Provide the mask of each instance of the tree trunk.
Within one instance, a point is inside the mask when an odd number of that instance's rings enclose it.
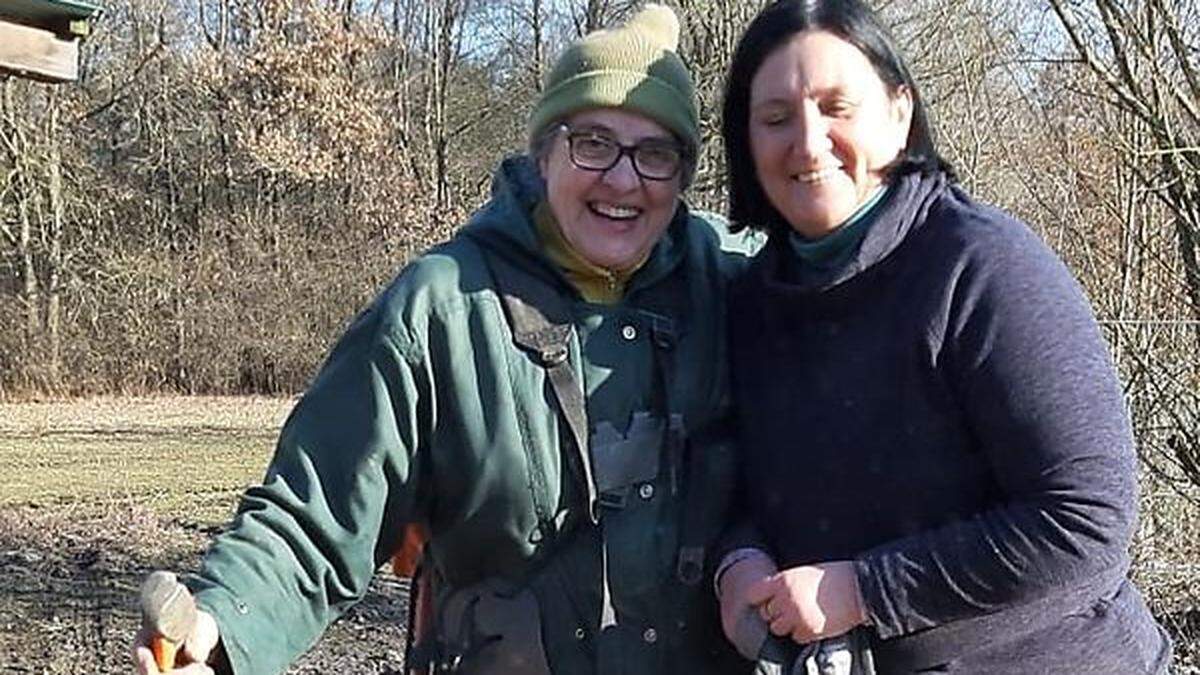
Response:
[[[27,146],[15,112],[13,94],[14,80],[6,80],[3,85],[3,123],[10,139],[8,145],[14,170],[11,176],[17,216],[18,231],[15,242],[20,271],[20,303],[24,310],[24,343],[27,349],[33,345],[41,330],[39,311],[39,288],[34,255],[33,226],[30,208],[31,190],[28,177],[25,154]]]
[[[56,95],[51,92],[49,106],[48,143],[49,147],[48,166],[48,191],[50,211],[50,228],[47,285],[46,324],[48,341],[47,368],[49,383],[56,390],[61,382],[61,285],[63,261],[64,207],[60,143],[58,123],[59,103]]]
[[[543,89],[543,82],[545,73],[543,35],[543,9],[541,0],[533,0],[531,11],[532,45],[533,49],[532,62],[532,73],[534,84],[534,91],[540,95]]]
[[[1200,229],[1200,190],[1192,188],[1192,181],[1200,181],[1200,171],[1191,172],[1180,154],[1172,154],[1164,158],[1166,174],[1174,179],[1174,184],[1167,190],[1173,213],[1173,222],[1178,240],[1178,248],[1183,265],[1185,280],[1191,305],[1191,319],[1200,320],[1200,244],[1200,239],[1197,234]]]
[[[18,203],[20,233],[19,234],[18,253],[21,261],[22,279],[22,295],[21,302],[25,309],[25,329],[26,345],[32,345],[40,332],[41,328],[39,317],[39,291],[32,245],[32,225],[29,213],[28,198],[24,193],[17,197]]]
[[[1178,246],[1184,269],[1184,274],[1191,306],[1191,319],[1200,320],[1200,260],[1197,256],[1198,243],[1195,228],[1180,215],[1173,219],[1179,242]],[[1200,343],[1196,346],[1200,349]]]
[[[464,9],[462,0],[444,0],[436,17],[433,36],[435,43],[435,56],[433,60],[432,105],[430,124],[430,138],[434,160],[433,186],[437,218],[444,218],[449,209],[449,172],[447,155],[450,131],[447,127],[447,111],[450,89],[450,80],[457,56],[455,32]]]

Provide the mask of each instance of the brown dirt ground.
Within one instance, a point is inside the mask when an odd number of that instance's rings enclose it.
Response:
[[[131,673],[130,642],[137,627],[136,594],[142,577],[154,569],[193,570],[211,533],[161,523],[149,512],[135,508],[114,509],[111,513],[74,518],[70,512],[29,507],[0,508],[0,673]],[[331,629],[317,647],[291,668],[290,673],[399,673],[403,661],[406,584],[390,575],[380,574],[364,601]]]
[[[5,496],[4,462],[0,461],[0,674],[132,673],[131,642],[138,623],[136,596],[141,579],[153,569],[195,570],[201,553],[219,526],[203,519],[166,517],[152,500],[51,500],[15,502]],[[7,450],[40,438],[61,447],[62,438],[93,438],[115,433],[128,437],[151,439],[197,433],[205,438],[271,436],[295,401],[285,399],[147,398],[12,404],[0,404],[0,460]],[[387,573],[380,573],[363,602],[334,625],[317,646],[287,672],[297,674],[336,673],[400,673],[403,661],[407,583]]]

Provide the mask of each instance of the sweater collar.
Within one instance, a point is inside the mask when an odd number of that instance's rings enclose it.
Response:
[[[849,259],[857,249],[875,219],[877,205],[885,199],[890,187],[886,185],[881,185],[873,191],[866,201],[855,210],[853,214],[832,231],[817,239],[807,239],[794,230],[789,233],[789,241],[794,252],[804,264],[820,267],[836,267],[841,262]]]
[[[800,259],[792,248],[788,236],[773,235],[766,248],[759,268],[767,284],[782,291],[813,293],[823,292],[845,283],[878,265],[886,259],[907,240],[912,233],[923,225],[929,208],[945,189],[947,178],[943,172],[930,174],[910,173],[893,180],[884,198],[868,213],[870,222],[853,254],[845,256],[834,265],[808,268],[799,273]]]

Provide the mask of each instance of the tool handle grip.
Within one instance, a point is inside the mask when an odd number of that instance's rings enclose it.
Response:
[[[194,600],[186,587],[180,583],[174,574],[164,571],[157,571],[148,576],[143,583],[140,594],[140,603],[143,625],[151,636],[150,647],[159,671],[165,673],[173,671],[178,649],[195,627],[197,612]]]

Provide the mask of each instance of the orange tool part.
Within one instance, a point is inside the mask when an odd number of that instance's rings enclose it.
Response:
[[[430,537],[428,528],[420,523],[410,523],[405,529],[401,545],[392,558],[392,570],[398,576],[411,578],[409,614],[407,624],[408,631],[409,655],[413,645],[423,642],[432,629],[433,619],[433,602],[431,576],[429,569],[422,569],[425,546]],[[429,670],[407,663],[405,669],[406,675],[429,675]]]
[[[178,648],[175,643],[161,636],[156,636],[151,639],[151,649],[157,666],[161,672],[169,672],[173,670],[176,655]]]
[[[392,556],[392,570],[398,576],[410,578],[414,576],[421,561],[425,544],[430,537],[427,528],[419,523],[410,523],[405,528],[400,547]]]

